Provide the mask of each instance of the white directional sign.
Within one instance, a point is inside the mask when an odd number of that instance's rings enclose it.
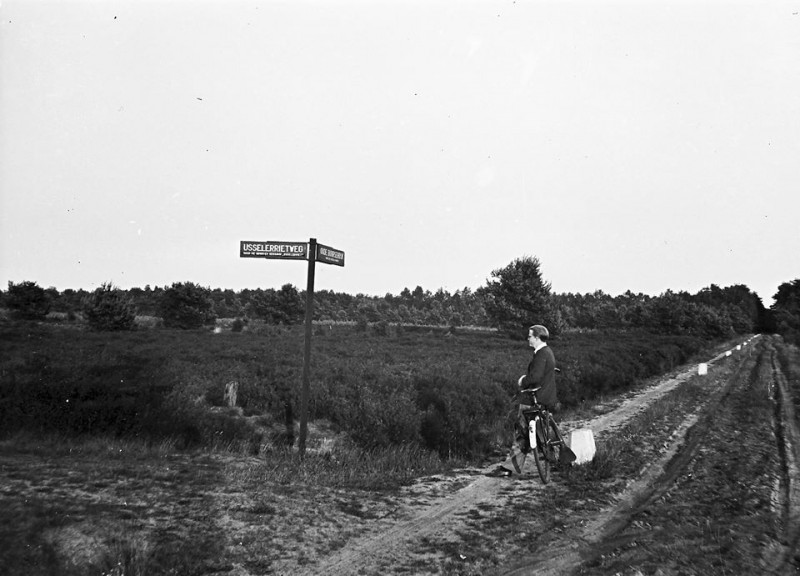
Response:
[[[293,242],[271,241],[262,242],[258,241],[240,241],[240,257],[268,258],[269,259],[307,259],[308,243],[304,242]]]

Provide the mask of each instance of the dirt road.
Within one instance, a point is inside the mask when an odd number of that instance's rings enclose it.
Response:
[[[718,380],[699,376],[694,364],[623,400],[610,411],[588,420],[563,423],[565,429],[590,428],[600,444],[653,404],[686,382],[707,388],[704,400],[661,431],[659,455],[619,490],[610,490],[611,501],[600,509],[582,509],[586,502],[563,497],[564,479],[556,479],[555,485],[543,486],[530,468],[520,480],[486,477],[489,469],[468,471],[463,478],[466,485],[385,528],[377,527],[371,534],[351,542],[321,562],[307,568],[304,574],[453,573],[562,574],[579,571],[613,553],[620,537],[639,521],[639,516],[646,513],[648,505],[661,500],[699,457],[720,453],[716,444],[725,443],[730,429],[742,421],[738,412],[729,410],[733,401],[746,401],[754,386],[763,392],[767,410],[773,410],[766,381],[777,383],[777,391],[787,390],[771,339],[761,339],[730,354],[724,353],[710,360],[711,372],[719,372]],[[766,441],[770,455],[785,454],[780,463],[771,461],[771,470],[781,478],[784,524],[796,526],[797,481],[794,451],[797,446],[797,422],[792,414],[782,413],[778,421],[785,428],[776,444],[769,430],[756,438]],[[558,537],[544,534],[547,546],[520,546],[514,535],[519,535],[520,524],[500,510],[512,508],[516,501],[554,498],[566,504],[556,513]],[[787,546],[771,543],[783,551],[783,560],[772,563],[771,570],[782,570],[791,564]],[[494,540],[494,557],[481,550],[475,553],[476,539]],[[775,534],[775,540],[797,541],[796,529],[787,528],[782,535]],[[731,454],[721,454],[718,459],[734,466],[741,456],[736,450]],[[767,567],[766,550],[756,545],[759,570]],[[755,374],[753,366],[770,363],[772,374]],[[768,499],[773,498],[774,478],[770,476],[760,487],[769,489]],[[529,522],[523,530],[530,535],[546,529]],[[495,526],[501,516],[510,522],[504,533]],[[707,488],[712,494],[721,488],[718,477]],[[771,513],[765,515],[767,523],[776,520]],[[626,536],[623,540],[628,547],[633,540]],[[786,398],[781,405],[787,407],[792,404]],[[707,467],[720,464],[705,460]]]
[[[495,466],[494,464],[486,468],[468,471],[463,478],[469,483],[447,497],[433,503],[411,517],[384,530],[377,530],[372,534],[348,545],[319,565],[308,568],[303,574],[347,574],[378,573],[400,564],[415,547],[415,542],[426,539],[443,538],[456,532],[464,514],[486,503],[498,501],[501,491],[508,489],[508,480],[486,476]],[[589,428],[598,436],[622,424],[655,400],[689,378],[697,370],[693,366],[671,377],[663,379],[656,384],[625,400],[614,410],[588,421],[563,422],[565,432],[578,428]],[[523,489],[541,492],[544,487],[531,475],[535,473],[528,462],[524,468],[526,484]]]

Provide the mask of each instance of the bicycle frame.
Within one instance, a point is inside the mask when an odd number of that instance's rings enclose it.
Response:
[[[521,390],[522,393],[531,393],[534,402],[528,409],[523,409],[521,413],[527,424],[528,446],[533,455],[540,478],[545,483],[549,482],[551,466],[558,465],[562,450],[566,448],[557,425],[549,410],[544,406],[538,403],[535,393],[538,389]]]
[[[537,448],[539,443],[538,438],[542,432],[540,423],[545,419],[548,412],[545,408],[539,405],[534,405],[530,410],[523,410],[523,415],[528,422],[529,446],[533,449]],[[536,433],[538,429],[539,434]]]

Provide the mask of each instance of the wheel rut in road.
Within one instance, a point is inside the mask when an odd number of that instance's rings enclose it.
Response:
[[[780,573],[800,564],[800,433],[794,402],[784,368],[781,364],[777,351],[773,346],[768,346],[772,371],[773,396],[775,401],[775,414],[774,427],[778,451],[781,459],[782,469],[777,498],[780,502],[785,548],[782,553],[774,556],[774,561],[770,567],[773,572]]]

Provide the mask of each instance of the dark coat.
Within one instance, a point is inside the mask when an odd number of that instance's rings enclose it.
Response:
[[[541,387],[536,393],[537,400],[542,404],[551,409],[555,406],[558,401],[555,380],[555,360],[554,355],[549,346],[544,346],[534,353],[534,356],[529,364],[527,373],[520,384],[522,389]]]

